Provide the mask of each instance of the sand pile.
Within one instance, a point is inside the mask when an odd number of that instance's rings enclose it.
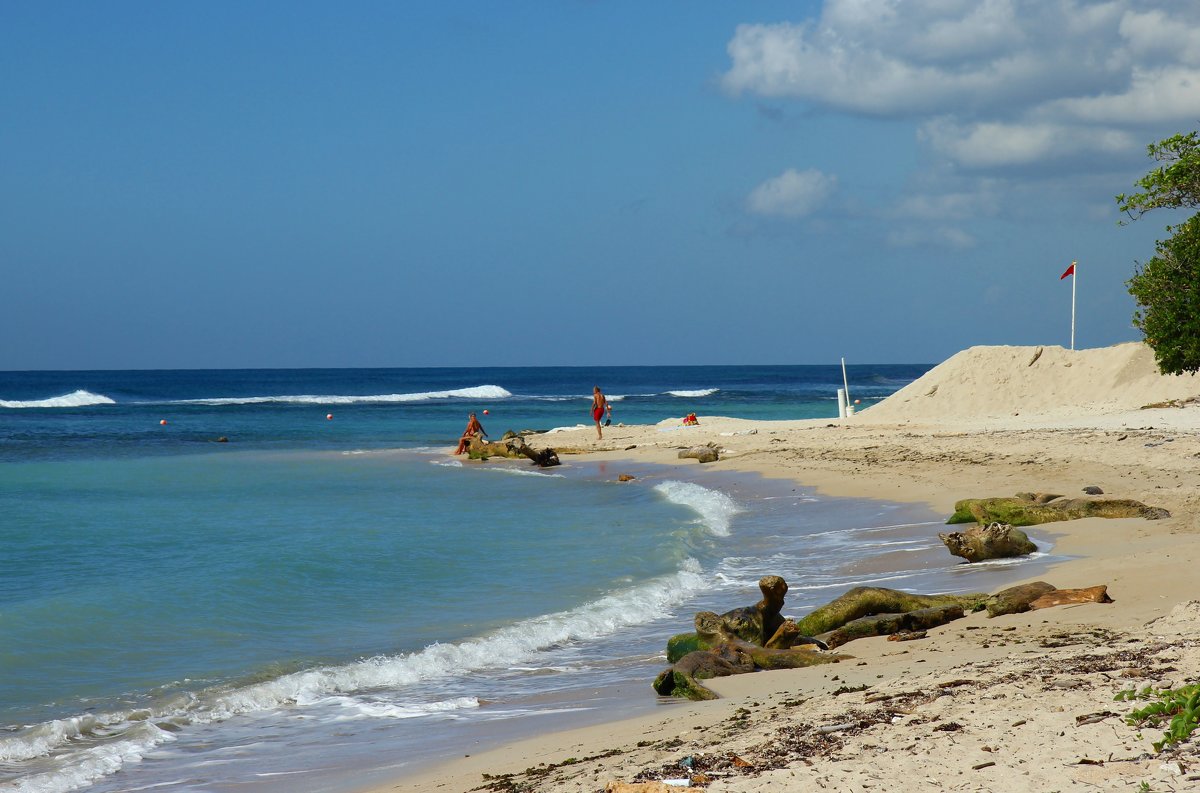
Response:
[[[1071,351],[1059,346],[976,346],[960,352],[861,415],[865,420],[894,422],[986,417],[1097,413],[1138,409],[1146,406],[1200,397],[1200,379],[1193,375],[1166,376],[1159,373],[1151,349],[1139,341],[1103,348]]]

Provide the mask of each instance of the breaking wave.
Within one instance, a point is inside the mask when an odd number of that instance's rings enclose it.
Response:
[[[114,400],[106,396],[83,390],[77,390],[65,395],[37,400],[0,400],[0,408],[70,408],[97,405],[116,404]]]
[[[504,388],[494,385],[481,385],[473,387],[452,390],[376,395],[282,395],[239,397],[225,397],[179,400],[170,404],[220,405],[276,404],[280,403],[334,405],[374,403],[378,404],[422,402],[440,400],[497,400],[511,398],[512,394]]]

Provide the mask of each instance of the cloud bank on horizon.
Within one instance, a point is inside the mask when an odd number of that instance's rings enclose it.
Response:
[[[1003,211],[1006,181],[1015,175],[1024,181],[1035,168],[1051,179],[1077,179],[1083,171],[1095,180],[1097,162],[1109,162],[1117,185],[1133,163],[1144,160],[1145,145],[1165,126],[1186,130],[1200,120],[1200,20],[1195,2],[981,0],[826,0],[817,18],[805,21],[739,25],[727,47],[731,65],[719,80],[730,96],[797,103],[813,112],[912,121],[923,159],[919,190],[908,193],[882,214],[889,218],[950,221]],[[750,214],[799,216],[810,215],[827,197],[839,174],[790,168],[756,187],[745,204]],[[931,244],[963,249],[973,244],[971,234],[960,228],[944,226],[935,230],[895,229],[887,235],[890,245]]]

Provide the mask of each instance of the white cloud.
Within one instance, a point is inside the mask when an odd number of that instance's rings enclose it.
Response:
[[[961,124],[949,118],[939,118],[922,125],[918,134],[936,152],[967,168],[994,168],[1010,166],[1024,166],[1054,158],[1078,157],[1097,153],[1114,155],[1140,145],[1137,138],[1129,133],[1103,128],[1096,129],[1079,126],[1043,123],[1011,123],[989,122]]]
[[[1156,69],[1134,68],[1128,88],[1120,93],[1109,93],[1089,97],[1060,99],[1043,108],[1043,112],[1058,114],[1087,122],[1122,124],[1145,122],[1167,122],[1185,119],[1193,121],[1200,116],[1200,69],[1175,66]]]
[[[1193,125],[1200,116],[1200,3],[1191,0],[864,0],[826,0],[819,17],[803,23],[740,25],[728,45],[731,64],[722,81],[730,93],[790,98],[849,113],[922,119],[921,138],[939,155],[966,167],[1024,166],[1062,156],[1065,151],[1115,153],[1141,150],[1147,136],[1131,133],[1152,124]]]
[[[799,172],[790,168],[780,175],[764,182],[754,189],[747,198],[747,209],[756,214],[797,218],[811,214],[822,205],[833,192],[836,186],[836,177],[814,169]]]

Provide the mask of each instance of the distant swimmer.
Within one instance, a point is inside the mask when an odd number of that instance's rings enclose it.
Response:
[[[461,437],[457,448],[454,453],[455,455],[462,454],[466,449],[472,439],[477,435],[487,437],[487,433],[477,418],[475,413],[469,413],[469,419],[466,427]]]
[[[608,409],[608,403],[598,384],[594,388],[591,412],[596,426],[598,439],[602,439],[602,433],[601,422],[605,415],[606,409]]]

